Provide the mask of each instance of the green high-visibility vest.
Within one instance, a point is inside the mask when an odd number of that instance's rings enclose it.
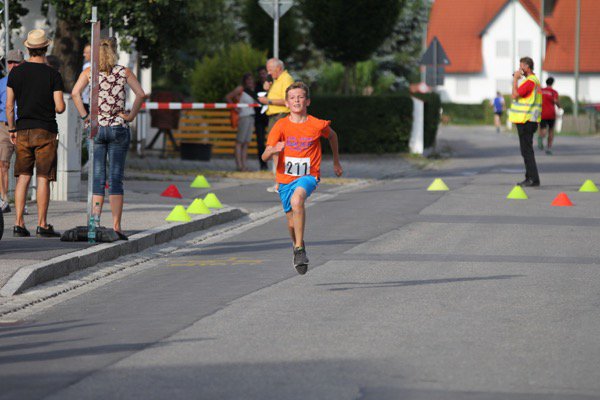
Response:
[[[528,96],[523,98],[519,97],[517,100],[513,100],[509,112],[509,120],[513,123],[520,124],[528,122],[541,122],[542,98],[541,87],[539,79],[534,75],[529,75],[525,81],[521,83],[520,87],[528,81],[532,81],[535,85],[534,89]]]

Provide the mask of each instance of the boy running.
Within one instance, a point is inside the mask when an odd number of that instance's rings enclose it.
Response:
[[[299,274],[304,275],[307,271],[309,262],[304,245],[305,211],[305,201],[316,188],[320,179],[320,164],[322,155],[320,137],[328,138],[332,150],[333,156],[334,171],[337,176],[341,176],[343,172],[339,159],[338,142],[337,134],[330,127],[330,121],[321,120],[307,114],[307,108],[310,104],[310,95],[308,86],[302,82],[295,82],[287,88],[285,98],[286,105],[290,110],[290,115],[277,121],[268,135],[267,146],[262,156],[262,160],[266,162],[274,155],[279,155],[276,172],[276,180],[279,186],[279,194],[287,220],[289,232],[293,242],[294,266]]]

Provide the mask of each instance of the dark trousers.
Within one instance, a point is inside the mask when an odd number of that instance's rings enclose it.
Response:
[[[516,124],[519,138],[521,154],[524,160],[526,172],[524,177],[534,182],[540,182],[533,147],[533,138],[534,134],[537,130],[538,126],[537,122],[527,122],[522,124]]]
[[[259,120],[258,117],[255,121],[255,128],[257,144],[258,158],[260,164],[260,168],[265,170],[268,169],[267,163],[263,161],[261,157],[265,150],[265,145],[266,137],[265,139],[266,130],[268,123],[268,118],[266,118]]]

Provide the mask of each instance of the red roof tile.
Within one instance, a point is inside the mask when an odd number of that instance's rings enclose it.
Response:
[[[546,56],[544,64],[544,70],[552,72],[574,72],[575,44],[576,0],[558,0],[552,16],[545,18],[552,26],[556,37],[547,44]],[[581,0],[580,59],[580,72],[587,73],[600,72],[600,3],[596,0]]]

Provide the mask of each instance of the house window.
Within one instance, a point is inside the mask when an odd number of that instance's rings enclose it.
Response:
[[[498,40],[496,43],[496,57],[499,58],[509,58],[510,56],[510,44],[508,40]]]
[[[520,40],[518,43],[518,53],[520,58],[525,57],[532,57],[532,42],[529,40]]]
[[[496,82],[496,91],[500,91],[499,92],[504,94],[508,94],[512,92],[512,80],[508,79],[497,79]]]
[[[470,93],[469,82],[469,78],[467,77],[457,77],[456,80],[456,94],[459,96],[468,96]]]

